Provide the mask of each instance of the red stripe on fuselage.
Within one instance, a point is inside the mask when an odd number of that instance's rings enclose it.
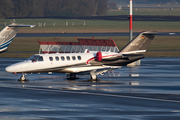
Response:
[[[94,57],[89,59],[86,61],[86,64],[89,64],[90,61],[96,58]],[[115,54],[112,55],[102,56],[102,59],[106,57],[109,57],[117,55]]]

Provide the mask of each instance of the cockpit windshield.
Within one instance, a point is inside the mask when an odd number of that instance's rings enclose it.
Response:
[[[27,61],[31,60],[32,62],[43,61],[43,57],[38,55],[34,55],[32,56],[25,61]]]

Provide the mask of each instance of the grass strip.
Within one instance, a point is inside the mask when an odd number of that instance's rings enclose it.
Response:
[[[9,48],[8,52],[7,52],[0,54],[0,57],[6,57],[15,58],[13,57],[25,58],[29,57],[34,54],[38,54],[39,52],[39,44],[37,41],[38,38],[41,41],[62,41],[77,42],[77,40],[73,37],[43,37],[39,38],[33,37],[25,38],[27,37],[16,37],[10,45]],[[172,36],[166,37],[168,36],[163,36],[159,37],[160,36],[156,37],[155,38],[151,43],[145,55],[148,57],[180,57],[180,45],[179,36]],[[119,49],[120,51],[129,41],[129,37],[112,37]],[[109,39],[109,37],[95,37],[95,39]],[[87,38],[92,38],[90,37],[84,37]]]

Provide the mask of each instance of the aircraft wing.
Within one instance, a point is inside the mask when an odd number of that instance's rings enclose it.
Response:
[[[89,70],[88,70],[76,73],[77,74],[81,75],[92,74],[99,75],[105,73],[106,73],[115,69],[121,68],[123,66],[103,66],[98,68],[94,67],[94,70],[92,66]]]

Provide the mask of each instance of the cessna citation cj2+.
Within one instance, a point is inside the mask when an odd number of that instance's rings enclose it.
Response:
[[[5,26],[0,32],[0,53],[7,51],[8,47],[12,41],[13,39],[16,35],[20,27],[31,27],[31,28],[35,26],[36,25],[28,25],[18,24],[12,23],[12,24]]]
[[[6,71],[12,73],[21,73],[23,74],[20,79],[25,81],[25,74],[28,73],[32,73],[51,72],[64,73],[68,74],[70,80],[71,79],[76,79],[76,74],[85,74],[89,73],[91,77],[92,81],[97,79],[96,75],[104,73],[107,72],[111,70],[119,68],[133,62],[138,60],[144,58],[143,52],[144,53],[145,53],[151,41],[155,36],[156,32],[146,31],[148,32],[143,32],[141,33],[126,45],[123,49],[118,52],[112,52],[90,51],[88,53],[86,49],[84,53],[66,53],[44,54],[36,54],[32,56],[26,60],[6,67]]]

